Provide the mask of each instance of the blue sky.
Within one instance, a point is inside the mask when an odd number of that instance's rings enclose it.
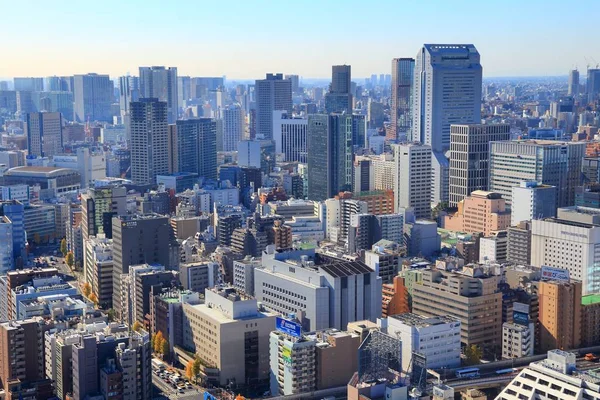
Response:
[[[263,76],[265,72],[295,73],[305,77],[321,78],[330,76],[331,64],[351,64],[354,78],[364,77],[374,73],[389,73],[393,57],[414,57],[422,43],[474,43],[481,54],[485,76],[563,75],[576,65],[584,71],[587,57],[590,63],[593,58],[600,62],[597,19],[600,15],[600,0],[531,0],[525,1],[419,0],[361,1],[345,0],[298,1],[234,0],[225,1],[185,0],[53,0],[0,0],[3,29],[0,44],[3,56],[0,65],[0,76],[40,76],[95,72],[117,76],[129,72],[136,74],[139,65],[165,65],[178,67],[180,75],[225,75],[229,78],[249,79]]]

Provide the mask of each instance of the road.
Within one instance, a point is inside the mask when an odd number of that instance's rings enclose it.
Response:
[[[199,399],[202,397],[203,392],[196,388],[190,389],[185,389],[184,393],[178,393],[176,389],[170,384],[166,382],[158,376],[153,372],[152,375],[152,381],[154,386],[159,390],[162,395],[168,399],[186,400]]]

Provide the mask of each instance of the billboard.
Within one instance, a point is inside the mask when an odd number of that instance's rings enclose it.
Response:
[[[515,302],[513,305],[513,322],[516,324],[528,326],[530,322],[529,317],[529,305],[523,303]]]
[[[542,266],[541,273],[541,278],[544,279],[550,280],[569,281],[570,277],[567,269],[556,268],[547,266]]]
[[[294,337],[301,337],[301,325],[295,322],[287,320],[278,316],[276,319],[276,329],[279,331],[287,334]]]
[[[284,346],[282,349],[281,356],[285,364],[290,365],[292,360],[291,359],[291,348]]]
[[[528,314],[529,314],[529,305],[524,303],[516,302],[514,302],[513,305],[513,310],[517,312]]]

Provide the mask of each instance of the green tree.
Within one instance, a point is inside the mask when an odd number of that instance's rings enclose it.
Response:
[[[111,308],[106,311],[109,322],[113,322],[116,316],[116,313],[114,309]]]
[[[193,363],[193,374],[195,378],[200,374],[201,365],[201,361],[199,357],[197,355]]]
[[[65,258],[65,261],[67,265],[71,268],[73,266],[74,262],[74,255],[72,252],[68,252]]]
[[[68,251],[67,246],[67,242],[65,238],[63,238],[60,243],[60,250],[63,255],[63,257],[65,257]]]
[[[474,365],[479,364],[483,355],[483,353],[482,349],[478,346],[474,344],[468,346],[466,346],[464,350],[465,360],[466,365]]]

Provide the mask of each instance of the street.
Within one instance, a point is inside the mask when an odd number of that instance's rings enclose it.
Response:
[[[188,389],[184,389],[184,393],[179,393],[177,389],[173,388],[173,386],[162,379],[153,372],[152,375],[152,380],[153,384],[161,393],[165,397],[169,399],[187,400],[198,399],[202,398],[203,394],[200,390],[196,388]]]

